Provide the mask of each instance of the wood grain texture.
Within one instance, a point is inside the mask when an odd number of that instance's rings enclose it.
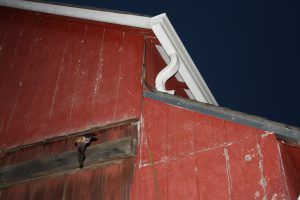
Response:
[[[63,175],[63,173],[34,180],[27,182],[17,184],[0,190],[0,199],[65,199],[92,199],[90,200],[99,199],[130,199],[131,188],[132,182],[135,158],[131,157],[130,158],[118,159],[118,161],[100,165],[95,165],[78,170],[74,170],[67,174]],[[45,159],[50,157],[58,159],[57,155],[65,154],[63,152],[75,152],[73,160],[77,168],[78,167],[76,151],[76,147],[74,144],[74,138],[76,135],[65,138],[57,138],[57,140],[53,140],[46,143],[40,143],[13,151],[1,154],[1,167],[4,168],[23,162],[27,163]],[[110,128],[95,131],[95,137],[97,138],[87,150],[101,144],[122,139],[131,138],[137,138],[137,126],[136,122],[129,122],[129,123]],[[109,156],[110,152],[97,151],[97,154],[105,154],[104,157]],[[37,165],[33,168],[27,169],[31,172],[42,165]],[[18,170],[18,175],[22,171]],[[95,159],[99,159],[98,155]]]
[[[77,156],[78,152],[76,151],[67,152],[49,157],[39,159],[8,166],[0,168],[0,188],[4,188],[18,183],[20,182],[24,182],[57,174],[69,173],[73,170],[78,169],[78,165]],[[84,162],[84,167],[89,167],[95,165],[105,164],[109,162],[117,161],[117,160],[133,156],[135,155],[135,150],[136,142],[131,137],[119,138],[121,139],[106,142],[88,147],[86,151],[86,158]]]
[[[0,67],[1,72],[0,97],[0,134],[3,139],[0,143],[1,150],[35,142],[92,128],[98,126],[103,126],[139,117],[142,95],[141,75],[144,52],[144,37],[140,29],[129,29],[123,26],[111,26],[104,23],[92,23],[88,21],[23,11],[1,7],[0,33],[1,37],[0,43],[1,47],[0,56],[1,60]]]
[[[19,184],[0,191],[0,200],[7,200],[30,199],[34,200],[45,199],[69,200],[80,199],[90,200],[107,199],[126,200],[130,199],[130,192],[132,172],[133,168],[132,159],[126,159],[118,164],[78,171],[72,174],[32,181],[27,183]]]

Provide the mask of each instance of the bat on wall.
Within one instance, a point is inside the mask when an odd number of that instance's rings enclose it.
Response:
[[[91,142],[94,138],[95,139],[94,135],[83,135],[85,136],[80,136],[75,139],[75,142],[77,146],[78,152],[78,160],[80,168],[82,168],[84,163],[85,157],[86,159],[85,151],[87,147]]]

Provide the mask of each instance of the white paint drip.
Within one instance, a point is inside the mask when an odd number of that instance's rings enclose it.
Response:
[[[255,199],[259,198],[260,194],[259,191],[256,191],[255,194]]]
[[[266,190],[267,185],[267,181],[264,175],[263,160],[263,155],[261,151],[260,145],[258,144],[257,143],[257,148],[259,159],[259,168],[261,176],[260,182],[259,182],[262,187],[264,192],[264,196],[263,199],[268,199],[267,196],[267,188]]]
[[[264,135],[263,133],[262,136],[263,138],[268,136],[269,135],[273,135],[274,133],[275,132],[265,131]]]
[[[228,187],[230,199],[231,199],[232,185],[232,181],[231,174],[230,165],[229,156],[228,149],[226,148],[224,148],[224,154],[226,162],[226,168],[228,179]]]

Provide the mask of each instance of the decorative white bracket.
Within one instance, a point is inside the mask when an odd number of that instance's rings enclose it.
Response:
[[[151,18],[150,23],[151,28],[168,56],[168,57],[172,57],[175,53],[180,61],[180,66],[178,70],[178,73],[188,87],[190,91],[187,91],[187,95],[193,99],[202,102],[209,103],[214,105],[218,105],[198,70],[185,48],[173,27],[166,15],[167,14],[162,14]]]
[[[180,65],[179,57],[178,57],[176,53],[175,53],[169,57],[171,57],[171,62],[162,70],[161,70],[157,76],[155,81],[156,87],[157,90],[163,92],[171,94],[173,94],[174,96],[175,90],[166,90],[165,84],[167,80],[171,78],[172,76],[176,74],[179,69]]]

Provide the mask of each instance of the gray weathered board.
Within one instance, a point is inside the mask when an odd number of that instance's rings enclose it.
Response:
[[[75,151],[65,152],[57,155],[35,160],[29,161],[7,166],[0,168],[0,189],[19,183],[37,179],[54,175],[63,174],[69,173],[79,168],[77,157],[77,150],[73,150]],[[136,140],[131,137],[125,137],[123,138],[106,142],[100,144],[94,145],[89,146],[86,150],[86,158],[84,162],[84,168],[93,166],[104,165],[120,159],[130,157],[135,155]]]

